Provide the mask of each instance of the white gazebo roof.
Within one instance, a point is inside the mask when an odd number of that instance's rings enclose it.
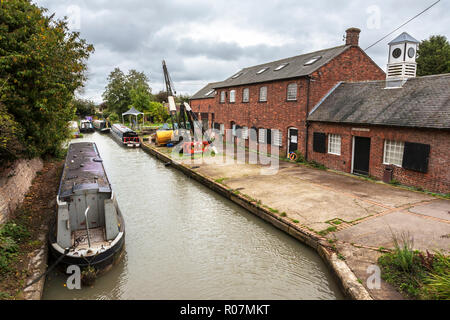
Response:
[[[143,114],[141,115],[145,114],[144,113],[137,110],[133,107],[131,109],[126,112],[122,114],[122,116],[129,115],[133,115],[135,116]]]

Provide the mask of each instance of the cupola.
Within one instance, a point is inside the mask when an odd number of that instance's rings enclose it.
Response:
[[[389,55],[387,69],[387,87],[401,87],[407,79],[416,77],[416,71],[417,67],[416,60],[416,53],[419,42],[407,33],[405,31],[389,43]]]

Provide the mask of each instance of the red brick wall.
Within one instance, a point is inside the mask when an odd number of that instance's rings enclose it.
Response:
[[[383,176],[384,171],[387,166],[383,164],[384,146],[384,140],[403,141],[421,143],[430,145],[430,156],[428,169],[428,173],[422,173],[409,170],[394,166],[394,171],[393,178],[405,185],[420,187],[433,192],[450,193],[450,132],[446,131],[421,129],[399,128],[375,126],[366,126],[337,124],[313,122],[310,126],[309,132],[311,137],[308,140],[308,155],[309,160],[314,160],[332,169],[347,172],[351,172],[352,159],[352,136],[371,137],[369,174],[374,177],[381,180]],[[327,134],[332,133],[341,135],[341,155],[339,156],[326,153],[317,153],[313,151],[313,132],[322,132]],[[365,131],[351,130],[361,128],[371,130]],[[328,149],[328,138],[327,140],[327,151]]]
[[[214,103],[207,99],[190,101],[194,112],[214,112],[215,116],[215,122],[225,124],[225,128],[230,128],[230,122],[234,121],[237,125],[251,127],[277,129],[281,131],[283,138],[282,154],[286,153],[288,128],[293,127],[299,129],[298,144],[300,152],[304,153],[305,135],[305,122],[307,113],[308,89],[308,81],[306,77],[296,79],[275,81],[266,83],[216,89],[217,93]],[[385,73],[358,47],[351,47],[343,53],[312,74],[313,81],[311,81],[309,91],[309,111],[340,81],[385,80]],[[297,101],[286,101],[287,85],[294,82],[298,84]],[[259,102],[259,89],[263,86],[267,86],[267,102]],[[250,103],[242,103],[242,92],[244,88],[250,88]],[[236,103],[229,103],[229,92],[236,89]],[[220,103],[220,91],[226,91],[226,103]],[[210,103],[211,107],[210,111],[205,108]]]
[[[201,113],[208,113],[209,121],[208,119],[209,125],[210,127],[211,125],[212,117],[212,113],[216,112],[215,111],[215,106],[214,108],[215,103],[215,99],[213,98],[210,98],[206,99],[200,99],[192,100],[190,101],[190,105],[192,109],[197,115],[198,119],[201,120],[200,112]]]

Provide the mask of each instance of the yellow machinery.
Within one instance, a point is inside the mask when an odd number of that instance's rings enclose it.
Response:
[[[165,145],[171,141],[172,141],[173,135],[173,130],[159,130],[157,131],[156,132],[156,144],[161,145]]]

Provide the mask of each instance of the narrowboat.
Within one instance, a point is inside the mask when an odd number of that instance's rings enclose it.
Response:
[[[93,123],[94,128],[100,132],[101,133],[106,133],[110,132],[110,128],[108,122],[105,120],[94,120]]]
[[[135,132],[129,128],[121,124],[113,124],[111,127],[111,132],[113,137],[117,139],[121,144],[130,147],[140,147],[140,139],[137,133]]]
[[[77,265],[83,268],[88,266],[93,267],[98,271],[104,271],[114,264],[121,258],[125,242],[125,224],[119,207],[95,143],[89,142],[70,143],[57,196],[57,210],[53,224],[49,231],[49,245],[51,254],[56,260],[60,260],[60,266]]]
[[[79,131],[82,133],[94,132],[94,128],[91,121],[87,120],[80,120],[79,127]]]
[[[79,138],[80,136],[79,128],[77,122],[75,121],[70,121],[69,124],[69,129],[72,135],[72,138]]]

